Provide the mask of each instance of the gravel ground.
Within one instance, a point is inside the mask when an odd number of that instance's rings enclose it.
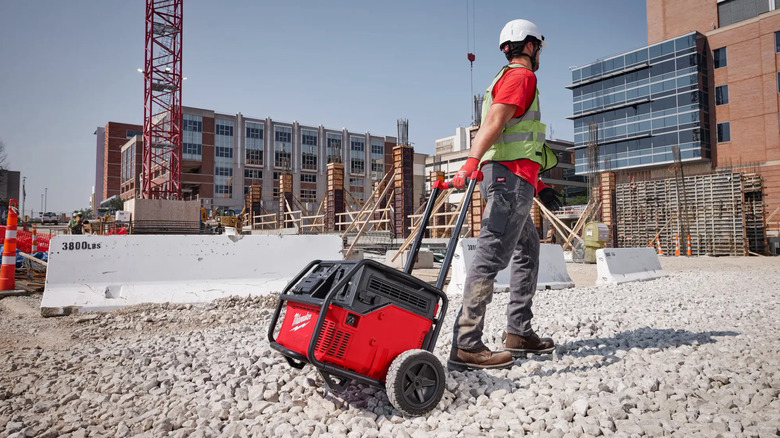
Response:
[[[534,302],[536,332],[554,338],[558,346],[554,354],[518,359],[511,370],[448,373],[445,395],[435,410],[426,417],[405,418],[389,404],[385,391],[354,384],[342,395],[326,393],[314,368],[291,369],[279,354],[269,348],[265,333],[276,297],[232,298],[201,306],[180,305],[140,306],[110,313],[43,319],[38,314],[39,296],[0,299],[0,435],[12,437],[99,436],[347,436],[351,437],[504,436],[540,435],[551,436],[777,436],[780,423],[780,258],[713,258],[662,258],[669,277],[648,282],[596,287],[587,279],[596,277],[594,265],[568,265],[578,288],[539,292]],[[497,348],[504,325],[507,294],[497,294],[488,311],[485,342]],[[460,300],[453,298],[435,353],[444,362],[448,354],[452,322]]]

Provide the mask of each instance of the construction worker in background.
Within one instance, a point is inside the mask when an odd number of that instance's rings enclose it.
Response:
[[[509,62],[496,76],[484,95],[480,128],[472,143],[467,160],[451,181],[456,188],[464,188],[468,178],[481,168],[484,178],[480,185],[480,191],[487,201],[473,261],[467,272],[461,308],[454,323],[452,348],[447,368],[458,370],[510,367],[514,362],[513,356],[519,356],[529,352],[539,354],[553,352],[553,339],[539,337],[531,327],[533,297],[536,289],[539,258],[540,240],[529,214],[535,194],[551,211],[560,208],[559,193],[539,181],[539,174],[557,165],[557,157],[545,142],[545,124],[541,123],[539,95],[535,73],[539,67],[544,38],[536,25],[526,20],[518,19],[507,22],[500,34],[499,47]],[[484,345],[482,338],[486,305],[492,301],[494,278],[511,263],[510,295],[507,311],[507,326],[503,350],[494,352]]]
[[[83,234],[83,229],[82,212],[74,211],[68,225],[71,234]]]

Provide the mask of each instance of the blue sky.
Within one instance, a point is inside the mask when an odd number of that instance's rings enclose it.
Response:
[[[304,123],[395,136],[397,118],[409,119],[409,137],[418,152],[433,153],[435,139],[453,134],[456,127],[468,125],[471,115],[471,82],[467,51],[477,54],[473,70],[474,93],[482,93],[505,60],[497,48],[500,29],[512,18],[527,18],[537,23],[548,41],[538,73],[544,122],[552,126],[554,138],[573,140],[573,123],[564,118],[572,112],[572,93],[563,87],[571,81],[569,68],[646,45],[646,2],[639,0],[537,1],[441,0],[409,1],[229,1],[185,0],[183,68],[187,80],[183,92],[183,105],[213,109],[220,112]],[[0,0],[0,137],[6,145],[7,166],[27,177],[27,208],[41,209],[41,195],[47,190],[46,209],[61,212],[87,207],[95,177],[95,128],[109,121],[143,123],[143,81],[136,69],[143,66],[144,34],[144,0]]]

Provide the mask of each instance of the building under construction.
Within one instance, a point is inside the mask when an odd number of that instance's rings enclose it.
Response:
[[[577,175],[589,175],[599,218],[611,228],[614,246],[660,246],[663,252],[687,254],[689,234],[691,254],[744,255],[777,251],[780,221],[780,144],[777,64],[780,59],[780,10],[772,3],[737,0],[713,2],[697,1],[694,8],[688,0],[648,0],[648,46],[611,56],[572,69],[573,106],[575,165]]]

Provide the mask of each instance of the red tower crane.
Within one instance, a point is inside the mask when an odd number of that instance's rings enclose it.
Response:
[[[144,75],[144,125],[143,140],[142,197],[148,199],[181,199],[182,117],[181,97],[183,80],[182,71],[182,14],[183,0],[146,0],[145,54]]]

